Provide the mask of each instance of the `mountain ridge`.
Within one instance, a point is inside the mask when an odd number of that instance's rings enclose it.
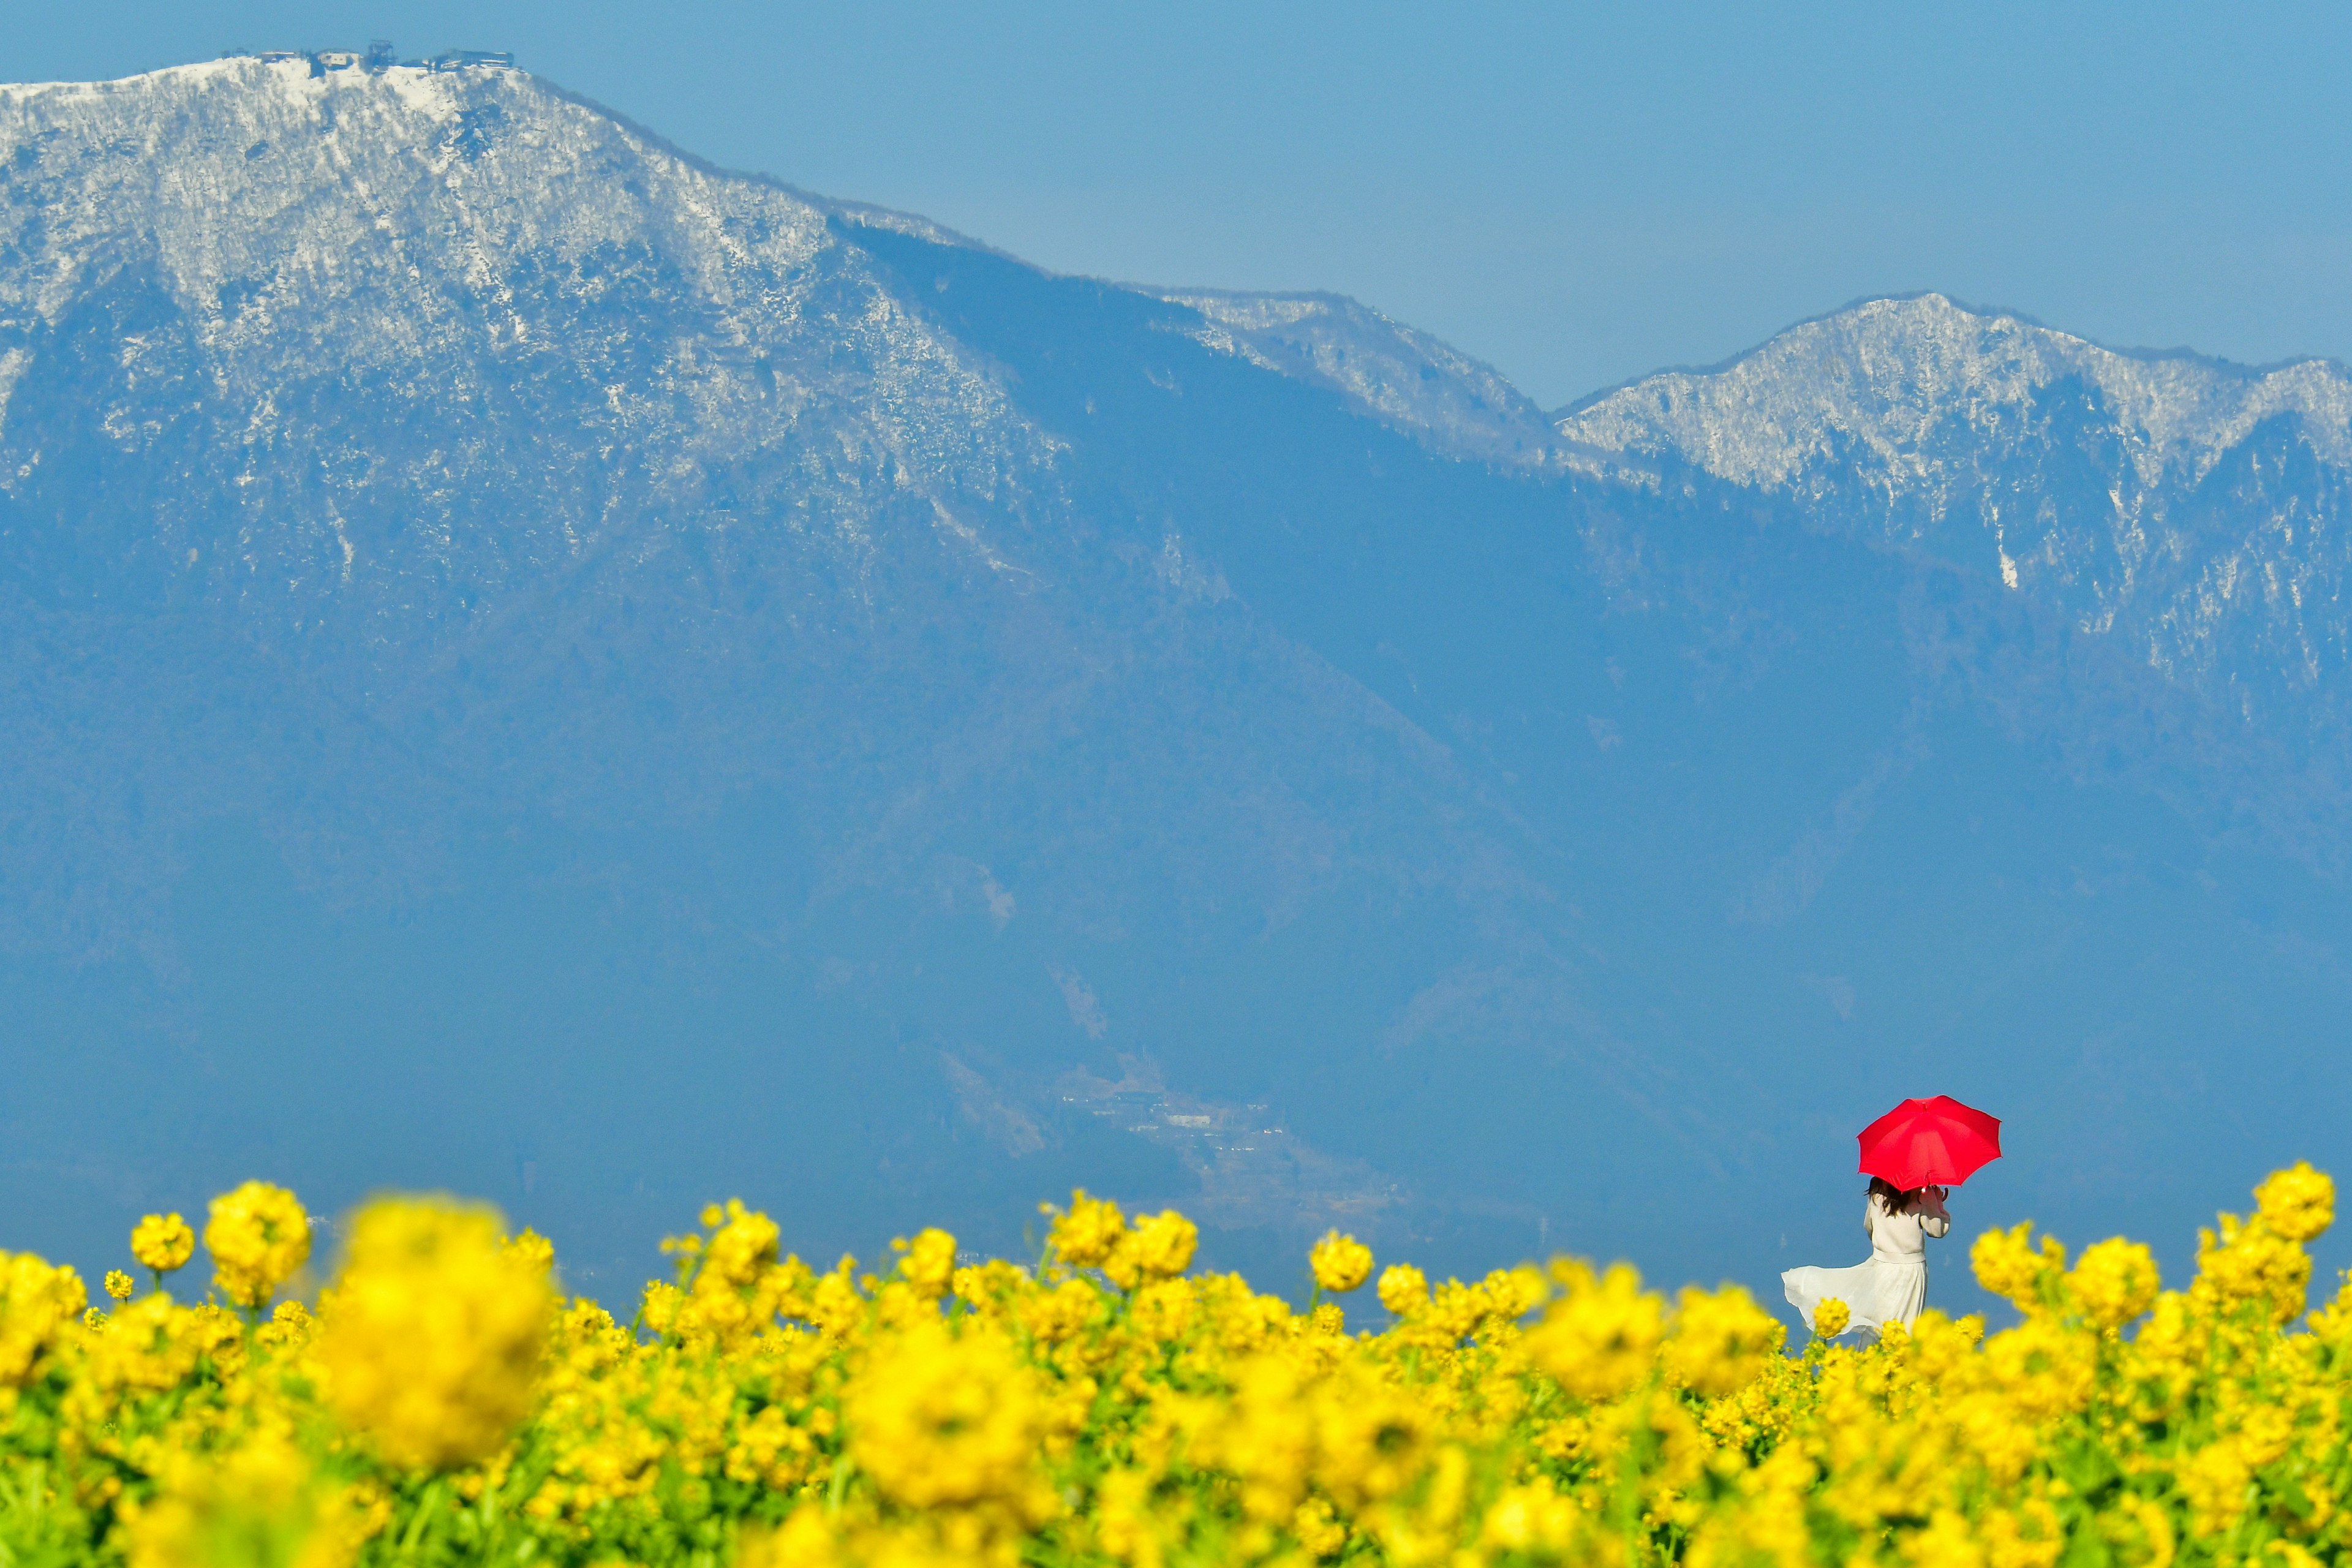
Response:
[[[2087,635],[2115,637],[2168,680],[2290,749],[2310,766],[2340,773],[2347,762],[2346,665],[2352,660],[2352,605],[2346,600],[2346,478],[2352,475],[2352,373],[2317,357],[2256,368],[2181,354],[2127,355],[2008,314],[1980,315],[1931,294],[1870,302],[1809,321],[1713,370],[1660,374],[1589,401],[1557,424],[1588,450],[1679,461],[1746,490],[1778,497],[1804,510],[1806,524],[1990,573],[2007,589],[2050,602]]]
[[[2242,362],[2207,353],[2189,344],[2164,346],[2118,344],[2067,330],[2022,309],[1967,300],[1945,289],[1923,289],[1916,290],[1864,293],[1831,308],[1795,320],[1746,346],[1712,361],[1664,364],[1575,397],[1549,412],[1552,421],[1565,420],[1615,395],[1663,376],[1708,376],[1728,370],[1794,331],[1837,320],[1873,305],[1901,305],[1932,299],[1945,301],[1964,314],[1981,318],[2011,320],[2024,327],[2071,338],[2121,359],[2147,361],[2189,360],[2225,372],[2254,375],[2316,362],[2344,369],[2344,361],[2326,354],[2292,355],[2268,362]]]
[[[1732,380],[1751,370],[1759,383],[1801,356],[1853,361],[1894,340],[1955,339],[1961,322],[1982,324],[1979,335],[2017,345],[2006,357],[1980,349],[1957,371],[1964,384],[1985,374],[1987,363],[2024,359],[2029,352],[2096,367],[2119,385],[2131,379],[2117,374],[2126,365],[2144,367],[2154,384],[2128,388],[2137,402],[2123,411],[2146,426],[2161,462],[2197,439],[2183,432],[2192,403],[2212,399],[2196,379],[2266,388],[2279,405],[2342,425],[2348,411],[2343,387],[2352,377],[2338,361],[2310,355],[2253,367],[2186,350],[2114,349],[2085,337],[2045,325],[2020,312],[1967,307],[1932,289],[1916,294],[1871,297],[1793,324],[1749,349],[1706,367],[1664,369],[1580,400],[1554,415],[1555,424],[1594,431],[1608,415],[1622,422],[1609,438],[1624,445],[1636,431],[1663,441],[1663,432],[1640,425],[1640,416],[1659,417],[1648,405],[1673,393],[1710,396],[1719,405],[1732,395]],[[1760,459],[1718,459],[1715,470],[1746,482],[1786,473],[1759,466]],[[1890,378],[1866,366],[1840,367],[1882,393]],[[2242,436],[2246,424],[2231,422],[2220,440]],[[2227,422],[2260,417],[2240,408],[2227,412]],[[2021,368],[2056,379],[2046,363]],[[2296,396],[2311,400],[2306,406],[2286,404]],[[2208,446],[2217,438],[2210,427],[2202,434]],[[1825,395],[1800,389],[1798,399]]]

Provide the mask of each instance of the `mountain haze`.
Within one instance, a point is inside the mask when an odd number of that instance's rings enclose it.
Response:
[[[2351,444],[2340,370],[2130,357],[1932,296],[1856,306],[1713,372],[1667,374],[1548,418],[1489,369],[1349,300],[1137,288],[1048,274],[929,224],[712,168],[525,73],[228,60],[110,83],[0,88],[0,1009],[8,1245],[100,1261],[128,1218],[262,1173],[334,1210],[380,1183],[476,1191],[551,1235],[584,1284],[610,1291],[653,1267],[652,1240],[714,1194],[767,1205],[806,1257],[940,1221],[992,1251],[1073,1184],[1201,1215],[1212,1260],[1296,1274],[1307,1236],[1334,1223],[1439,1268],[1480,1269],[1549,1247],[1633,1256],[1665,1277],[1745,1278],[1853,1250],[1851,1131],[1897,1094],[1951,1091],[2010,1116],[2014,1158],[1969,1185],[1966,1225],[2035,1215],[2074,1239],[2184,1228],[2276,1162],[2334,1153],[2346,1011],[2340,479]]]

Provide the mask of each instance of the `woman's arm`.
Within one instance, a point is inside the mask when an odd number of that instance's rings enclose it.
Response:
[[[1950,1220],[1945,1203],[1948,1192],[1944,1187],[1931,1185],[1924,1188],[1915,1211],[1919,1215],[1924,1233],[1930,1237],[1940,1238],[1948,1234]]]

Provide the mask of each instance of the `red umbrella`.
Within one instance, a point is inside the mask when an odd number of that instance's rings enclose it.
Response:
[[[2000,1120],[1941,1094],[1929,1100],[1908,1099],[1860,1132],[1860,1173],[1878,1176],[1906,1191],[1927,1184],[1957,1185],[2000,1153]]]

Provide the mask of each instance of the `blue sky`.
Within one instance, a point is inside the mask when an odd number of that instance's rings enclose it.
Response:
[[[628,114],[698,154],[824,192],[915,210],[1054,268],[1170,283],[1347,291],[1489,360],[1549,406],[1667,363],[1717,361],[1793,321],[1863,295],[1936,288],[2124,345],[2187,346],[2254,363],[2313,353],[2352,358],[2351,11],[2308,6],[1858,6],[1487,5],[769,5],[261,0],[208,5],[88,0],[14,11],[0,44],[0,75],[16,80],[119,76],[240,46],[310,47],[389,36],[406,52],[460,46],[514,48],[525,66]]]

